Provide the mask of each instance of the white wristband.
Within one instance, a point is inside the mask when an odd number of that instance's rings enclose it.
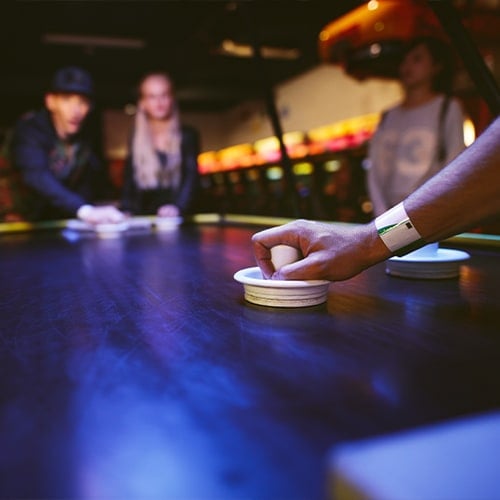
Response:
[[[390,251],[394,254],[400,256],[404,255],[426,244],[425,243],[418,231],[415,228],[406,211],[402,202],[382,214],[375,219],[375,223],[379,236]]]

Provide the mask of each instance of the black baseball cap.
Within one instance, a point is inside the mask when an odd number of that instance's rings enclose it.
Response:
[[[94,86],[92,78],[86,70],[76,66],[68,66],[57,70],[53,77],[49,90],[49,92],[56,93],[65,93],[80,94],[88,97],[92,97],[94,92]]]

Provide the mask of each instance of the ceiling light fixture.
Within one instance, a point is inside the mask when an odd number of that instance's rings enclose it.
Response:
[[[216,51],[217,54],[243,58],[249,58],[254,56],[254,49],[251,45],[245,44],[240,44],[228,39],[222,41],[222,42]],[[260,49],[262,57],[268,59],[275,59],[294,60],[299,58],[301,54],[300,49],[265,46],[261,46]]]
[[[63,45],[73,45],[91,48],[101,47],[106,48],[135,49],[142,49],[146,47],[146,43],[143,39],[131,38],[108,37],[102,36],[80,35],[50,33],[42,35],[42,42],[46,44]]]

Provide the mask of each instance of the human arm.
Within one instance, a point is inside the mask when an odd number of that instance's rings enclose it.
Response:
[[[50,169],[50,157],[51,151],[54,147],[54,140],[48,125],[35,117],[23,117],[17,124],[13,135],[12,150],[12,159],[14,167],[20,174],[24,183],[47,203],[70,215],[74,215],[80,206],[84,205],[87,201],[82,194],[72,191],[61,183]]]
[[[408,196],[404,203],[406,209],[418,231],[427,242],[435,242],[463,231],[500,214],[500,117],[497,117],[483,134],[479,136],[475,142],[460,154],[444,169],[430,179],[414,193]]]
[[[484,133],[467,149],[458,156],[444,169],[408,197],[403,203],[409,217],[425,243],[435,242],[470,228],[482,221],[500,215],[500,118],[496,118]],[[255,234],[252,239],[256,261],[266,278],[285,279],[326,279],[334,281],[347,279],[367,268],[390,257],[392,253],[380,238],[374,221],[358,226],[339,226],[316,222],[299,220],[279,227],[265,230]],[[275,272],[270,259],[270,248],[279,244],[287,244],[300,249],[304,258]]]

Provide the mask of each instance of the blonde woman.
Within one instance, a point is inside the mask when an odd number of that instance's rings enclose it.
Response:
[[[183,215],[189,209],[196,191],[198,177],[197,162],[199,151],[199,140],[197,132],[191,128],[181,125],[177,102],[174,96],[173,82],[167,74],[160,72],[146,74],[141,80],[138,87],[139,95],[137,113],[130,143],[129,155],[126,161],[122,202],[122,209],[133,215],[156,215],[162,217],[174,217]]]

